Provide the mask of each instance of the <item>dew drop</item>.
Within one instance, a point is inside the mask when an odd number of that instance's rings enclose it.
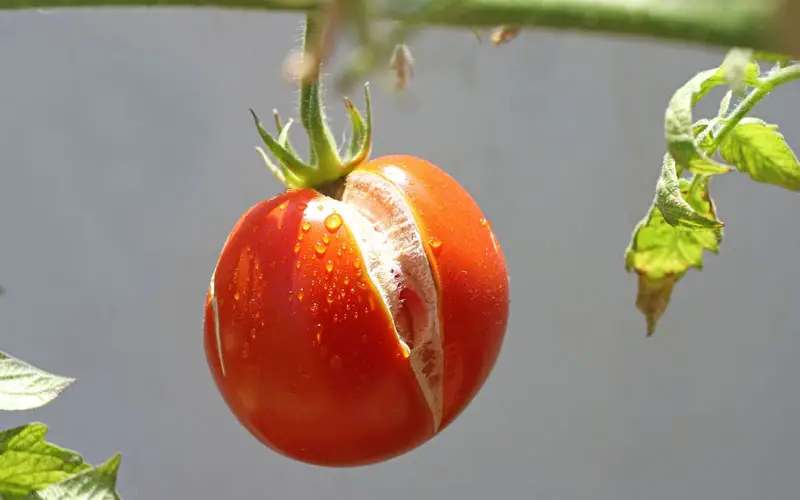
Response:
[[[307,204],[303,202],[301,202],[297,204],[297,209],[303,211],[307,208]]]
[[[440,248],[442,244],[442,241],[435,237],[430,237],[429,240],[429,244],[431,248],[435,250]]]
[[[287,207],[287,203],[285,202],[284,202],[279,205],[279,207],[282,211],[283,210]]]
[[[298,242],[303,240],[304,236],[303,233],[299,233],[297,236],[297,238]]]
[[[327,272],[330,273],[333,271],[334,267],[333,262],[330,260],[328,260],[325,267]]]
[[[311,227],[311,223],[307,221],[306,221],[302,223],[302,227],[301,225],[303,231],[309,231]]]
[[[301,261],[297,261],[296,264],[295,268],[296,267],[298,270],[301,266]]]
[[[343,279],[344,286],[345,285],[347,285],[349,283],[350,279],[348,276],[345,276]]]
[[[337,250],[337,254],[340,258],[342,256],[343,252],[341,248]]]
[[[332,213],[325,218],[324,223],[325,227],[331,232],[336,232],[341,226],[343,222],[341,216],[336,213]]]
[[[303,300],[305,294],[303,288],[302,288],[298,291],[297,296],[298,300],[301,301]]]
[[[315,250],[318,255],[324,255],[327,250],[327,245],[325,244],[321,241],[317,241],[315,244]]]
[[[319,303],[317,302],[315,302],[311,304],[310,308],[309,308],[312,313],[314,313],[318,312],[319,308]]]
[[[355,258],[357,259],[354,259],[353,264],[354,268],[359,269],[361,266],[361,261],[359,258]]]
[[[294,253],[299,253],[300,251],[300,244],[299,242],[295,244],[294,249]]]
[[[323,240],[322,238],[323,243],[327,245],[330,241],[330,239],[328,235],[326,234],[324,235],[323,236]]]
[[[240,298],[240,294],[238,291],[234,293],[234,299],[238,301]]]

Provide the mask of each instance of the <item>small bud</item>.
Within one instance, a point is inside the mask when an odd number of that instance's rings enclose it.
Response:
[[[318,69],[318,64],[315,57],[309,53],[296,52],[289,55],[285,60],[283,66],[283,77],[290,81],[294,81],[305,80],[314,76],[314,72]]]
[[[413,68],[414,60],[410,50],[407,45],[401,43],[396,46],[390,62],[390,67],[395,73],[397,77],[395,88],[397,90],[401,90],[405,89],[409,78],[413,76]]]
[[[493,32],[491,37],[492,43],[496,46],[508,43],[514,39],[518,34],[520,30],[520,26],[516,25],[505,25],[500,27]]]

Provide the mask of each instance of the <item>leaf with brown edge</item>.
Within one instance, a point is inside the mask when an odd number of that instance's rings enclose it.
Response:
[[[636,306],[645,316],[647,323],[647,335],[651,336],[654,332],[658,322],[668,306],[674,286],[691,267],[703,270],[703,253],[707,250],[717,254],[723,235],[722,228],[705,231],[692,230],[670,225],[664,218],[660,210],[653,205],[646,216],[639,222],[633,232],[631,241],[625,253],[625,265],[628,272],[636,271],[639,277]],[[711,220],[717,220],[716,208],[708,193],[708,181],[699,182],[691,189],[691,185],[686,179],[679,179],[679,185],[681,197],[699,214]]]
[[[636,304],[637,309],[645,315],[647,327],[647,337],[653,336],[658,321],[668,306],[674,285],[679,278],[674,274],[667,275],[658,279],[649,278],[646,274],[639,274],[639,280]]]

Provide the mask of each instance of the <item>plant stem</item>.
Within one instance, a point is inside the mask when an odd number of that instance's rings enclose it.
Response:
[[[711,0],[463,0],[455,4],[448,0],[384,0],[374,4],[377,17],[424,25],[435,25],[468,28],[512,25],[643,36],[665,40],[678,40],[721,47],[741,46],[766,51],[792,53],[787,46],[784,19],[785,4],[796,0],[730,0],[726,2]],[[112,6],[191,7],[212,7],[230,9],[247,9],[298,12],[316,9],[324,4],[323,0],[0,0],[0,9],[35,9]],[[451,5],[447,8],[437,8],[443,1]]]
[[[800,64],[794,64],[776,70],[764,77],[759,79],[759,86],[748,94],[724,120],[721,126],[712,136],[711,142],[705,151],[707,155],[712,155],[717,149],[723,140],[753,109],[759,102],[778,86],[793,80],[800,79]],[[692,179],[690,189],[691,193],[708,175],[696,174]]]

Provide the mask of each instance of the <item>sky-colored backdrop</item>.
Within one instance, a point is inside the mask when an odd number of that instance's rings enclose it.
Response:
[[[632,229],[650,204],[663,152],[663,110],[672,92],[695,72],[718,65],[725,52],[627,40],[533,31],[502,48],[478,43],[470,31],[429,30],[411,42],[418,65],[408,93],[397,97],[380,78],[373,87],[377,154],[405,152],[435,161],[468,188],[492,222],[511,267],[512,311],[506,343],[494,373],[474,403],[446,432],[413,453],[377,466],[347,470],[317,468],[289,461],[257,443],[233,418],[212,384],[202,349],[201,322],[207,283],[224,239],[243,210],[280,190],[252,148],[260,143],[247,110],[252,106],[268,119],[273,106],[292,116],[297,97],[281,76],[282,59],[296,46],[301,17],[265,13],[171,10],[0,12],[0,230],[0,281],[8,290],[0,302],[0,348],[41,367],[79,379],[55,403],[34,412],[0,415],[0,428],[38,419],[51,425],[50,440],[81,451],[94,463],[123,452],[120,489],[126,499],[179,499],[490,500],[795,500],[800,490],[799,308],[797,215],[800,211],[798,195],[732,175],[715,181],[712,188],[727,231],[721,254],[682,280],[655,337],[646,340],[644,320],[634,308],[636,277],[624,273],[622,256]],[[789,141],[800,149],[799,84],[778,91],[758,107],[760,115],[780,123]],[[337,96],[328,96],[338,131],[346,125]],[[700,109],[715,111],[715,100]]]

